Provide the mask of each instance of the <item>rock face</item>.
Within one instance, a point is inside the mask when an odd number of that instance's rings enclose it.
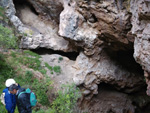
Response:
[[[45,20],[42,20],[44,14],[45,16],[46,12],[45,13],[37,9],[35,10],[37,10],[36,15],[34,11],[32,11],[33,7],[34,6],[30,7],[32,6],[25,0],[17,1],[18,0],[11,1],[13,0],[7,0],[9,1],[2,0],[0,3],[3,7],[7,9],[6,11],[6,15],[9,19],[12,24],[13,22],[13,24],[18,31],[23,35],[21,41],[20,48],[27,49],[36,49],[41,47],[43,48],[47,48],[55,50],[70,51],[74,51],[77,49],[72,49],[72,45],[68,44],[70,43],[62,37],[60,36],[58,36],[57,32],[56,32],[58,28],[57,27],[59,25],[53,26],[52,24],[53,22]],[[34,7],[39,7],[40,3],[39,5],[37,1],[37,3],[33,1],[31,2],[36,3]],[[57,16],[55,17],[56,19],[58,15],[54,14],[53,16]],[[45,11],[49,10],[47,9],[43,10]],[[19,4],[24,4],[22,5],[17,5]],[[57,10],[53,12],[57,12]],[[38,15],[37,13],[39,13],[39,17]],[[15,2],[15,7],[14,5]],[[17,12],[16,10],[17,8]],[[43,14],[40,14],[41,13]],[[29,16],[26,16],[27,15]]]
[[[86,108],[88,105],[89,111],[84,110],[86,111],[85,112],[96,113],[147,113],[149,112],[149,108],[145,106],[148,102],[149,104],[150,98],[144,94],[146,93],[141,91],[141,92],[134,94],[126,94],[118,91],[114,89],[115,88],[107,84],[102,83],[102,84],[99,85],[99,89],[98,94],[93,96],[93,97],[94,98],[89,101],[88,99],[84,98],[82,106],[82,109]],[[142,100],[142,101],[139,100],[143,99]],[[141,107],[136,107],[139,106]],[[144,109],[141,109],[142,108]]]
[[[149,80],[150,74],[150,61],[149,63],[150,57],[149,58],[150,54],[150,20],[149,22],[150,18],[150,1],[146,0],[142,0],[138,1],[136,0],[131,2],[131,9],[130,7],[133,16],[132,17],[132,24],[133,26],[131,32],[132,30],[132,34],[135,34],[134,49],[134,57],[139,64],[141,64],[144,71],[144,75],[146,79],[146,83],[148,84],[147,90],[147,94],[150,95],[150,78]]]
[[[78,0],[77,3],[69,1],[68,2],[69,6],[65,5],[64,9],[60,15],[59,34],[72,40],[78,41],[82,41],[89,47],[93,46],[96,39],[100,39],[105,41],[106,44],[111,45],[111,48],[117,49],[120,47],[123,49],[128,48],[130,48],[130,41],[127,37],[127,33],[131,30],[131,25],[130,21],[131,15],[124,9],[118,7],[123,7],[121,3],[120,2],[121,6],[117,6],[120,4],[113,1],[114,0],[99,2],[89,1],[83,1]],[[68,24],[70,25],[68,27],[67,23]]]
[[[89,105],[86,101],[80,102],[88,104],[86,106],[93,106],[95,109],[89,109],[90,112],[111,113],[138,113],[137,108],[142,109],[150,103],[148,102],[142,106],[134,105],[132,100],[128,98],[129,95],[140,91],[145,88],[144,75],[148,85],[147,94],[150,95],[150,46],[150,39],[149,41],[150,33],[150,1],[148,0],[18,0],[1,0],[0,5],[6,8],[6,15],[20,33],[22,33],[20,48],[27,49],[32,49],[45,48],[57,51],[70,52],[78,51],[79,55],[74,62],[66,58],[62,64],[61,63],[63,70],[70,71],[59,77],[53,77],[49,72],[48,74],[56,81],[57,85],[62,76],[66,76],[64,82],[71,81],[75,82],[82,90],[83,98],[92,99]],[[42,59],[48,59],[47,63],[53,64],[57,65],[56,60],[59,56],[43,55]],[[118,91],[113,91],[104,87],[101,91],[101,87],[98,86],[104,83],[112,86]],[[96,95],[100,102],[96,102],[95,95]],[[115,98],[114,100],[111,100],[111,96]],[[105,99],[101,97],[105,95]],[[98,109],[99,105],[102,108]]]
[[[135,106],[133,105],[131,100],[127,94],[125,94],[118,92],[113,89],[109,88],[109,86],[101,85],[100,88],[99,94],[93,97],[93,98],[90,102],[86,101],[85,100],[86,105],[91,106],[93,107],[89,107],[89,109],[91,112],[92,113],[134,113],[135,111]]]
[[[100,84],[102,82],[111,84],[116,86],[116,88],[121,89],[128,93],[138,90],[141,86],[142,88],[143,78],[139,75],[141,74],[133,70],[129,70],[129,69],[124,67],[116,60],[112,60],[110,56],[104,52],[103,51],[100,55],[100,59],[98,63],[97,60],[92,60],[94,59],[89,58],[82,53],[78,56],[76,62],[74,66],[76,69],[74,76],[74,80],[77,85],[79,85],[83,84],[86,89],[84,90],[89,90],[89,94],[92,90],[93,94],[98,94],[97,89],[98,91],[98,84]],[[86,94],[87,96],[87,93]]]

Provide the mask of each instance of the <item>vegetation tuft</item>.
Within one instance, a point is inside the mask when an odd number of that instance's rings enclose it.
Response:
[[[78,88],[74,85],[76,84],[70,84],[72,85],[66,84],[68,85],[63,85],[62,88],[62,90],[58,91],[58,97],[53,101],[52,106],[52,113],[75,113],[75,112],[77,108],[76,109],[76,104],[77,100],[81,95]]]
[[[60,63],[63,59],[63,57],[59,57],[58,59],[58,63]]]
[[[54,71],[56,74],[60,74],[61,72],[61,67],[59,66],[55,66],[53,67],[51,66],[47,63],[45,63],[45,65],[51,72],[52,75]]]
[[[0,25],[0,48],[4,48],[2,49],[6,48],[5,49],[11,48],[15,49],[18,48],[17,39],[17,37],[15,37],[11,29],[10,29],[6,27],[2,27],[4,26]]]

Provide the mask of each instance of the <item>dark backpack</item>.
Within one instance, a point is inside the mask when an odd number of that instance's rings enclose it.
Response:
[[[28,88],[23,92],[19,93],[18,97],[18,99],[20,95],[24,93],[30,93],[30,103],[32,107],[36,105],[37,101],[35,93],[33,92]]]

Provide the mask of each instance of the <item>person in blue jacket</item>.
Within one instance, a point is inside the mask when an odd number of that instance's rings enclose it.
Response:
[[[10,93],[17,95],[16,96],[16,100],[19,113],[32,113],[31,105],[30,100],[30,94],[28,93],[23,93],[21,92],[25,92],[25,88],[19,88],[16,84],[12,84],[9,88]]]
[[[7,108],[8,113],[14,113],[15,112],[16,104],[16,96],[10,93],[8,89],[12,84],[16,84],[15,80],[13,79],[7,79],[5,83],[6,87],[3,91],[4,95],[5,105],[6,110]]]
[[[14,113],[16,105],[16,100],[15,95],[9,93],[8,88],[7,86],[3,91],[4,94],[5,92],[4,100],[5,98],[5,108],[7,109],[8,113]]]

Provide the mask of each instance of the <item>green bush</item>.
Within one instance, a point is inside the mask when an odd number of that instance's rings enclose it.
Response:
[[[53,71],[53,67],[51,66],[47,63],[45,63],[45,66],[51,71]]]
[[[14,35],[12,28],[5,27],[2,25],[1,24],[4,24],[6,26],[7,25],[8,27],[8,19],[5,15],[5,9],[0,6],[0,23],[1,23],[0,26],[0,48],[5,49],[5,50],[11,48],[11,49],[15,49],[18,48],[18,38],[15,36]]]
[[[5,15],[5,8],[4,8],[0,6],[0,21],[2,21],[8,23],[8,19]]]
[[[59,57],[58,59],[58,63],[60,63],[63,59],[63,57]]]
[[[62,61],[63,59],[63,57],[59,57],[59,61]]]
[[[25,73],[25,79],[26,83],[32,83],[33,79],[33,75],[32,71],[27,70]]]
[[[0,102],[0,113],[8,113],[7,110],[6,110],[4,105]]]
[[[4,8],[0,7],[0,17],[4,17],[5,15],[4,14],[4,10],[5,12]]]
[[[14,49],[18,48],[17,39],[17,37],[15,37],[12,31],[13,30],[11,30],[6,27],[2,27],[4,26],[0,25],[0,48],[6,49],[11,48],[16,48]]]
[[[63,89],[58,92],[58,97],[53,101],[52,106],[52,110],[53,112],[51,113],[74,113],[74,111],[76,108],[75,109],[77,101],[77,100],[81,95],[79,89],[74,85],[76,84],[69,85],[70,84],[64,85],[63,84],[62,88]]]
[[[54,73],[55,71],[58,75],[59,74],[61,73],[61,69],[60,66],[55,66],[53,67]]]
[[[0,95],[2,92],[4,88],[5,90],[5,83],[6,79],[10,78],[14,78],[16,75],[15,71],[14,70],[11,66],[12,65],[8,65],[6,61],[8,60],[6,60],[7,56],[8,55],[4,55],[0,53],[0,93],[1,91]],[[4,105],[0,102],[0,113],[7,113],[7,110],[6,110]]]
[[[5,84],[5,80],[8,78],[12,78],[16,75],[14,69],[10,66],[12,65],[8,65],[6,61],[7,55],[0,54],[0,87],[1,91],[0,89],[1,92],[4,87],[5,89],[5,85],[3,84]]]
[[[33,110],[33,112],[31,113],[54,113],[51,109],[50,107],[49,109],[44,110],[46,109],[41,109],[37,111]]]
[[[45,65],[51,72],[51,74],[53,74],[53,70],[56,74],[60,74],[61,72],[61,67],[59,66],[55,66],[53,67],[51,66],[47,63],[45,63]]]
[[[34,90],[37,96],[38,102],[42,104],[42,105],[46,105],[49,106],[50,105],[47,94],[47,91],[53,87],[50,87],[52,83],[51,79],[48,77],[47,77],[41,81],[37,80],[37,79],[33,81],[32,87],[31,85],[33,92]]]
[[[42,69],[38,71],[45,75],[47,72],[47,70],[43,69]]]

